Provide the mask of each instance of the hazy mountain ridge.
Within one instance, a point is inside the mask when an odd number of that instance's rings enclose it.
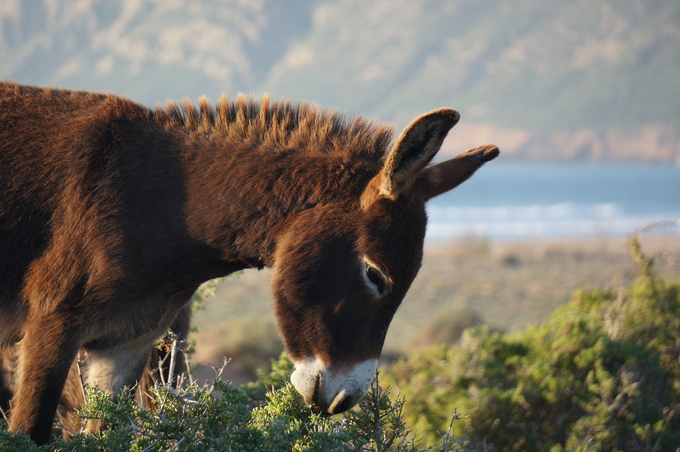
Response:
[[[51,1],[47,0],[12,0],[0,10],[0,77],[16,79],[25,83],[62,86],[115,92],[146,104],[161,102],[168,98],[206,94],[216,96],[221,93],[254,90],[270,69],[264,59],[274,53],[270,65],[287,47],[286,41],[274,39],[272,33],[280,34],[281,28],[273,18],[284,16],[285,22],[301,25],[286,31],[288,40],[303,31],[309,8],[306,0],[296,1],[302,7],[286,9],[279,3],[198,1],[188,0],[112,0]]]
[[[148,105],[187,95],[194,98],[204,93],[214,100],[221,92],[268,91],[279,97],[306,99],[395,122],[400,126],[422,112],[445,105],[459,109],[464,118],[452,140],[461,145],[478,141],[481,132],[492,137],[510,155],[525,158],[567,158],[680,160],[680,12],[680,3],[655,0],[645,2],[602,0],[561,2],[481,0],[441,1],[376,0],[371,2],[351,0],[276,2],[272,0],[199,1],[195,0],[5,0],[0,8],[0,77],[27,83],[116,92]]]

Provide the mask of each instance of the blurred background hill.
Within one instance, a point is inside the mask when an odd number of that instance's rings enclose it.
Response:
[[[444,1],[428,0],[293,0],[285,2],[270,0],[3,0],[0,4],[0,78],[32,84],[114,92],[150,106],[170,98],[207,96],[215,101],[221,92],[271,92],[274,96],[308,100],[392,122],[400,127],[422,112],[442,106],[458,108],[464,118],[444,150],[452,153],[485,140],[494,142],[503,148],[504,157],[551,160],[635,160],[680,161],[680,3],[663,0],[574,0],[566,2],[479,0]]]

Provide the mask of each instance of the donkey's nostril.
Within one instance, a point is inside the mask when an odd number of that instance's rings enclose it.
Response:
[[[336,396],[328,410],[328,414],[336,414],[341,413],[348,410],[353,407],[355,403],[354,398],[348,389],[344,389]]]

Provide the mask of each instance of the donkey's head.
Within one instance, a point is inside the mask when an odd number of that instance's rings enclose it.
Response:
[[[353,407],[364,394],[373,378],[389,324],[417,273],[420,266],[426,225],[425,201],[451,189],[472,175],[478,167],[499,155],[495,146],[476,148],[440,164],[426,167],[440,147],[448,131],[460,118],[455,110],[441,109],[422,116],[405,129],[383,161],[382,167],[366,186],[358,199],[348,203],[322,205],[305,211],[291,220],[278,242],[275,260],[274,290],[276,314],[288,353],[295,365],[292,383],[308,404],[325,413],[338,413]]]

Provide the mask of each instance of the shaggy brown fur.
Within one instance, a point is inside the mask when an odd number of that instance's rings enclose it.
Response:
[[[274,267],[275,310],[286,347],[295,363],[316,359],[334,372],[379,355],[390,320],[419,269],[426,220],[423,202],[462,181],[499,152],[494,146],[477,148],[454,164],[426,167],[459,114],[442,108],[416,120],[393,145],[391,128],[304,104],[222,98],[214,109],[202,98],[197,108],[186,101],[181,109],[172,103],[153,111],[116,96],[21,86],[7,81],[0,85],[0,268],[0,345],[18,344],[17,390],[12,402],[10,429],[27,432],[37,443],[46,443],[69,370],[80,348],[89,355],[88,382],[113,392],[140,379],[152,344],[165,331],[201,282],[245,268]],[[359,399],[351,398],[338,405],[346,410]],[[312,394],[308,402],[330,410]]]

